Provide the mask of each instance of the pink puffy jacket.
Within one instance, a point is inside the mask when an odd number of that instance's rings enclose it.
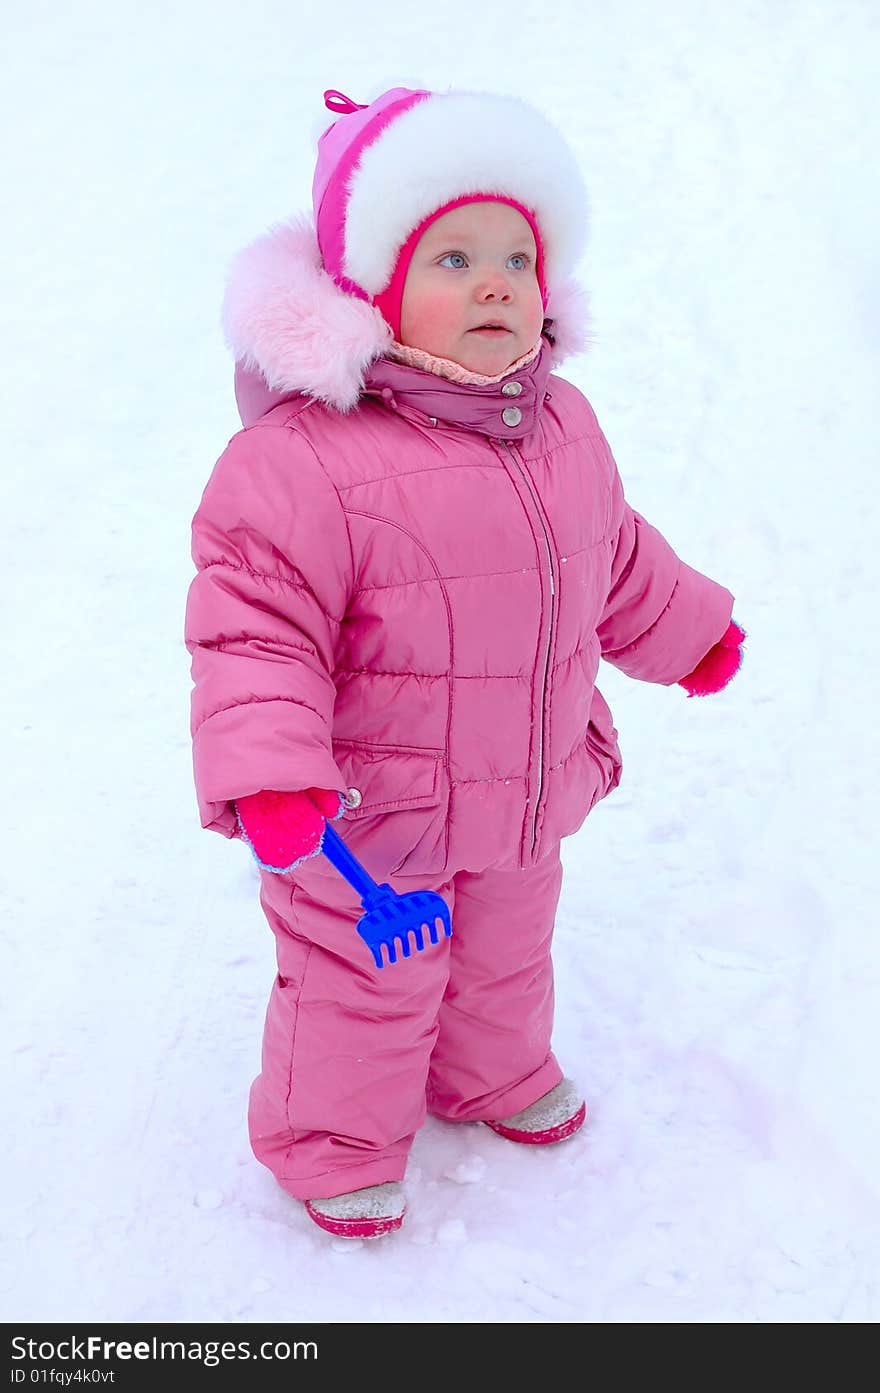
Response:
[[[192,728],[195,779],[202,826],[239,836],[233,801],[261,790],[328,789],[349,795],[339,832],[375,877],[533,865],[581,825],[593,806],[619,783],[622,765],[610,710],[595,684],[601,656],[634,678],[669,686],[691,672],[729,627],[733,594],[682,562],[658,531],[628,505],[615,462],[590,404],[576,386],[551,373],[552,343],[546,339],[539,357],[502,383],[475,387],[381,357],[366,366],[354,409],[339,409],[283,380],[272,394],[251,361],[238,369],[237,392],[244,425],[217,461],[193,521],[194,577],[188,599],[184,637],[193,661]]]

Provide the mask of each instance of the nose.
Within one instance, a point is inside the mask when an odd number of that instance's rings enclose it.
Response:
[[[481,301],[491,298],[509,302],[513,296],[510,283],[501,272],[488,272],[479,288],[478,294]]]

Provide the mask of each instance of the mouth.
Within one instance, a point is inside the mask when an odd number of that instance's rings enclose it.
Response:
[[[497,322],[488,322],[469,331],[470,332],[482,334],[489,336],[496,336],[511,332],[507,327]]]

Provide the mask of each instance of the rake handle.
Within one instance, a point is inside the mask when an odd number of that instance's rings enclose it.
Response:
[[[323,832],[322,850],[334,866],[357,892],[363,902],[366,906],[382,889],[366,871],[328,821]]]

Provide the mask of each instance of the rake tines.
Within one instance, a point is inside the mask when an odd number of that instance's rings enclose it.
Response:
[[[417,891],[400,894],[387,884],[377,887],[377,894],[371,897],[370,905],[358,924],[358,932],[372,952],[377,967],[384,967],[382,948],[386,950],[389,964],[397,963],[397,944],[404,958],[411,957],[413,939],[417,951],[423,951],[425,945],[424,930],[433,944],[438,944],[440,935],[436,926],[439,919],[445,936],[451,936],[452,930],[448,907],[442,897],[430,891]]]
[[[371,878],[328,822],[323,832],[322,849],[334,865],[356,890],[366,911],[357,925],[358,932],[370,949],[377,967],[385,966],[381,950],[386,950],[389,965],[398,961],[397,944],[403,957],[411,957],[411,936],[418,952],[424,949],[424,929],[433,945],[439,943],[438,920],[446,937],[452,936],[452,927],[448,906],[440,895],[433,891],[423,890],[399,893],[386,883],[379,885]]]

